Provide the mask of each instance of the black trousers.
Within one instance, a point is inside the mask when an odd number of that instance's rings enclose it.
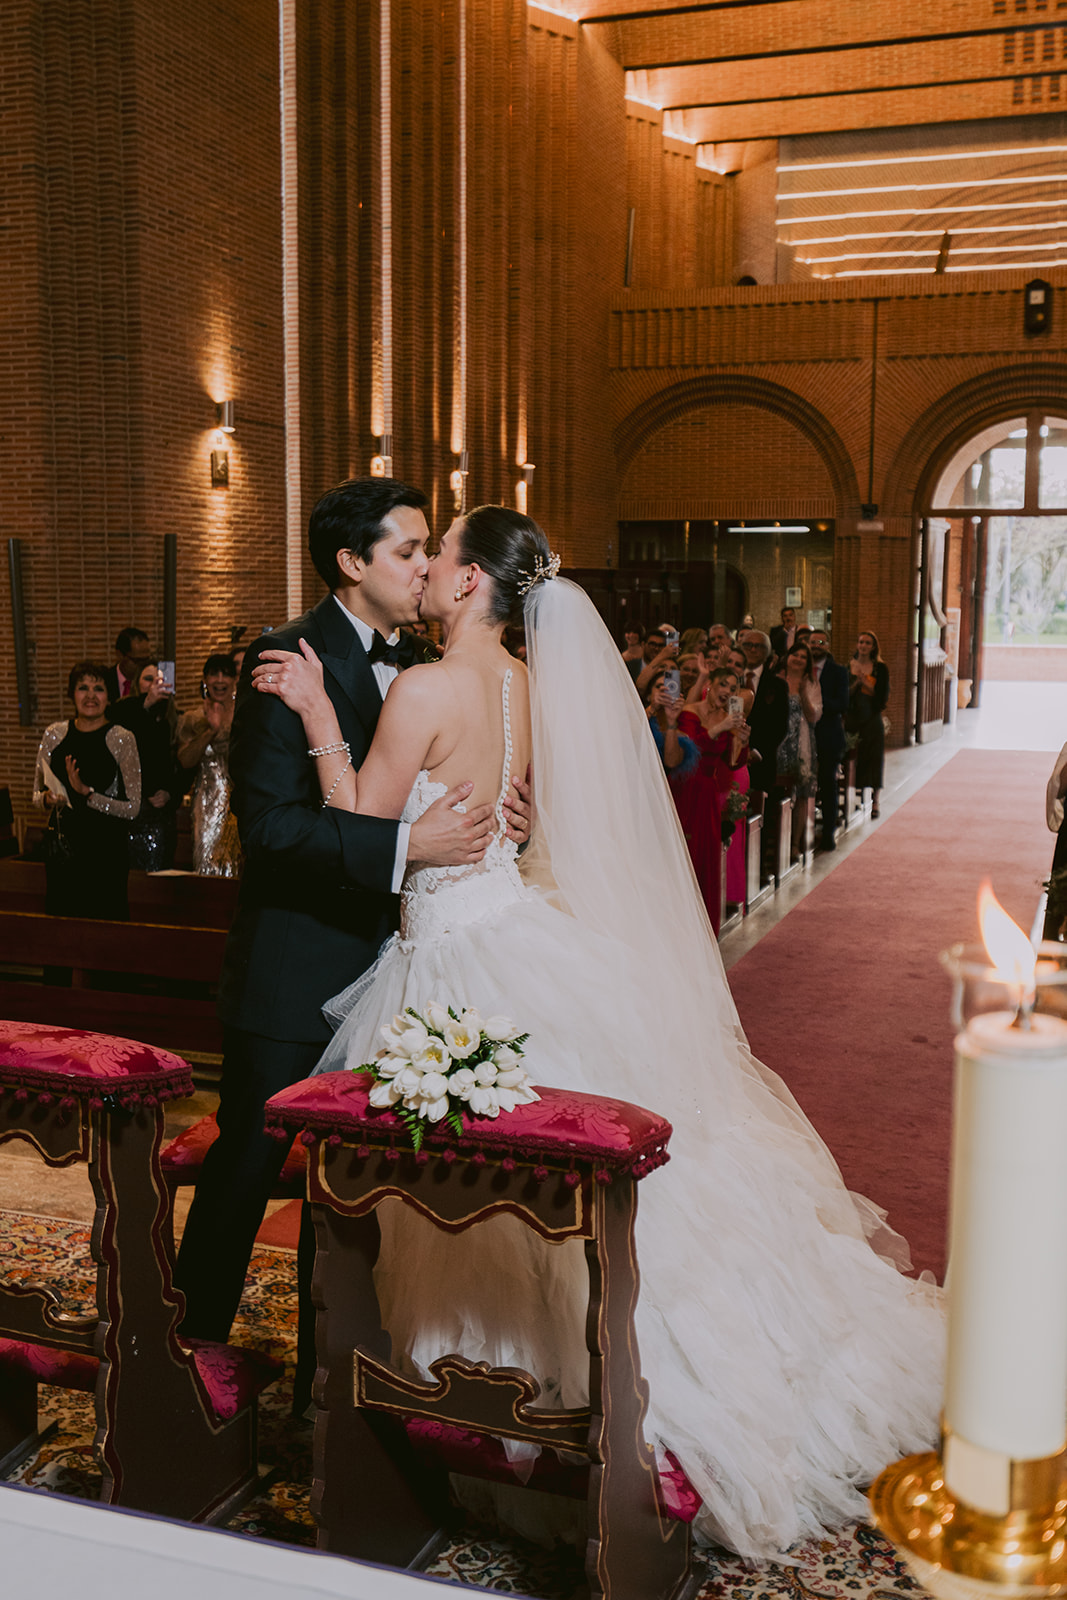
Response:
[[[238,1308],[256,1234],[289,1149],[289,1142],[275,1139],[264,1133],[264,1110],[267,1100],[282,1089],[310,1075],[324,1049],[323,1041],[281,1041],[235,1029],[226,1029],[218,1117],[220,1136],[207,1154],[184,1231],[175,1269],[175,1284],[186,1296],[186,1312],[181,1331],[186,1335],[225,1343]],[[300,1300],[300,1341],[298,1353],[298,1390],[309,1361],[313,1372],[313,1319],[310,1296],[314,1243],[308,1206],[303,1206],[298,1261]]]
[[[838,784],[841,758],[833,759],[819,750],[818,755],[818,792],[821,817],[820,828],[823,844],[833,844],[839,817]]]

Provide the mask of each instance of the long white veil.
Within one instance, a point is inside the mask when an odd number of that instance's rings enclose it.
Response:
[[[907,1244],[885,1226],[883,1212],[860,1196],[849,1196],[833,1157],[782,1081],[754,1058],[744,1037],[657,749],[637,692],[616,646],[584,590],[568,580],[557,578],[534,585],[526,600],[525,617],[530,671],[536,825],[523,865],[524,878],[548,890],[581,925],[628,946],[642,979],[640,993],[620,993],[619,1006],[656,1012],[657,1062],[613,1062],[618,1096],[660,1110],[675,1122],[674,1148],[706,1133],[759,1117],[770,1161],[778,1144],[808,1170],[824,1225],[837,1232],[865,1232],[880,1253],[906,1269]]]

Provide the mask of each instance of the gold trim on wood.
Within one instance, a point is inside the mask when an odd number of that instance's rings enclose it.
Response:
[[[493,1433],[541,1445],[577,1450],[586,1457],[590,1424],[590,1409],[547,1411],[532,1406],[541,1394],[540,1384],[529,1374],[517,1368],[493,1368],[487,1363],[473,1363],[454,1353],[437,1358],[430,1366],[435,1382],[406,1377],[377,1359],[363,1347],[353,1351],[353,1396],[355,1406],[477,1430],[480,1426]]]

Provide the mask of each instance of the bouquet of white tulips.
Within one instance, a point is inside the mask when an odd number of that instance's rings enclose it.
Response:
[[[463,1111],[489,1119],[539,1099],[522,1064],[523,1046],[528,1037],[508,1017],[494,1016],[483,1020],[474,1008],[455,1009],[432,1000],[424,1005],[422,1014],[409,1007],[379,1031],[385,1045],[375,1060],[353,1070],[371,1074],[376,1080],[368,1096],[373,1107],[393,1110],[409,1127],[416,1152],[420,1149],[427,1124],[446,1120],[458,1136],[464,1132]]]

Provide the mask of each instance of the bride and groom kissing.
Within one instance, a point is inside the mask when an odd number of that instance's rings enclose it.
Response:
[[[175,1282],[187,1295],[186,1334],[224,1340],[236,1310],[253,1240],[285,1152],[262,1132],[265,1100],[313,1071],[355,1066],[376,1054],[380,1024],[434,997],[513,1017],[530,1036],[525,1058],[534,1080],[633,1101],[669,1116],[674,1126],[671,1164],[644,1187],[637,1237],[643,1284],[637,1322],[654,1434],[670,1446],[705,1501],[696,1530],[753,1558],[863,1512],[859,1487],[900,1451],[926,1448],[936,1436],[943,1327],[936,1298],[883,1259],[893,1241],[875,1207],[847,1193],[835,1163],[784,1085],[748,1052],[644,714],[612,640],[584,592],[560,577],[541,528],[508,507],[482,507],[456,519],[429,563],[422,494],[390,479],[342,483],[315,506],[308,529],[312,560],[331,592],[307,615],[256,642],[245,658],[230,759],[246,864],[219,992],[225,1039],[218,1140],[207,1158],[182,1241]],[[534,1245],[504,1217],[455,1238],[407,1215],[384,1219],[378,1293],[394,1344],[415,1366],[442,1349],[535,1373],[550,1404],[583,1405],[589,1375],[583,1323],[588,1285],[580,1245]],[[383,637],[418,615],[420,605],[445,635],[442,662],[402,673]],[[301,1227],[301,1386],[313,1369],[309,1229]],[[500,1277],[499,1316],[475,1327],[464,1315],[466,1282]],[[520,873],[515,854],[532,821],[529,794],[516,780],[532,757],[538,821]],[[562,1350],[543,1339],[545,1302],[568,1311],[570,1334]],[[502,627],[524,620],[531,672],[502,649]]]

